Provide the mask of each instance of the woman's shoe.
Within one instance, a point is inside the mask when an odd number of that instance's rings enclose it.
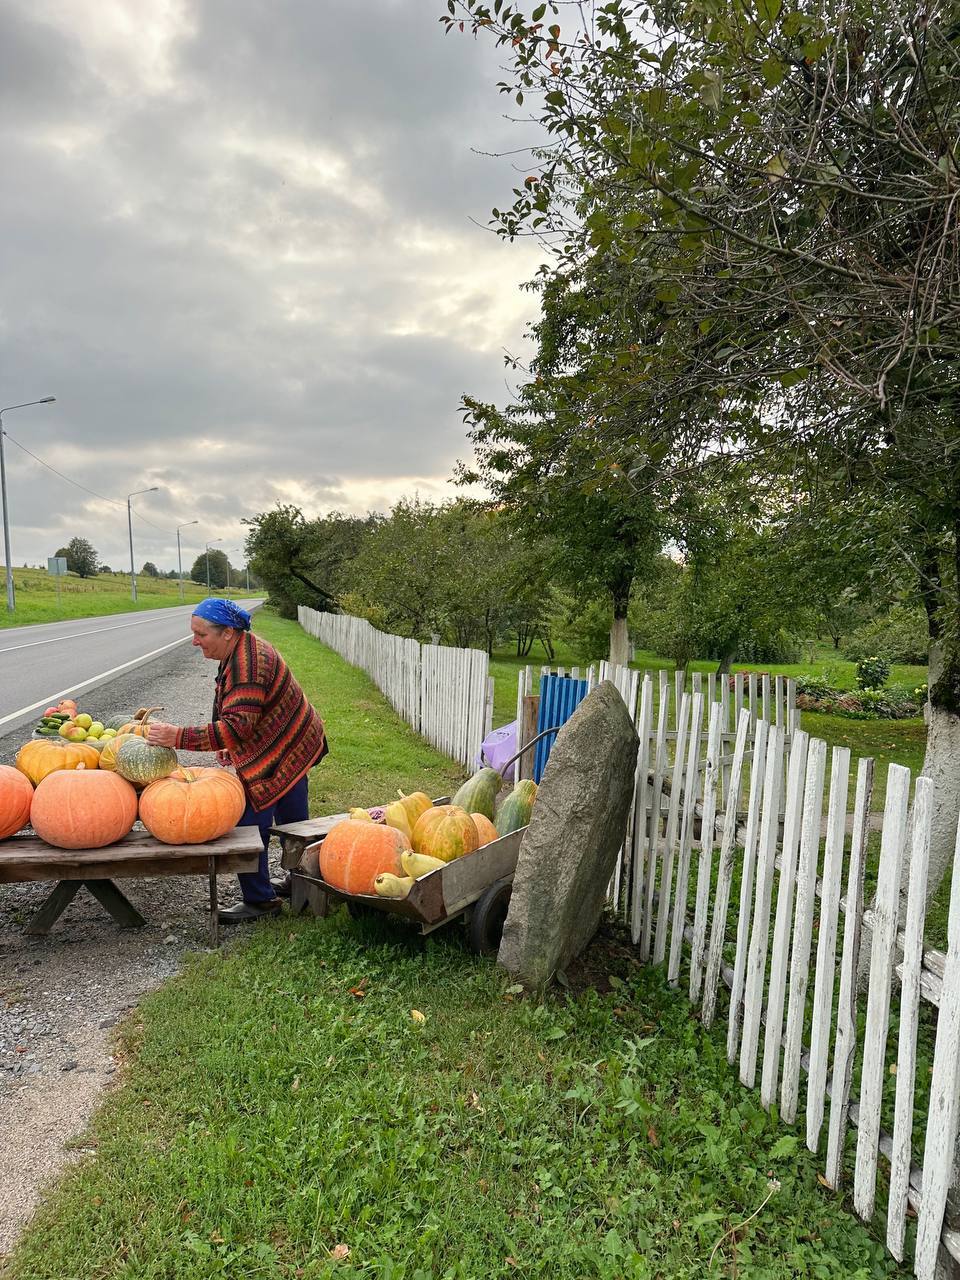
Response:
[[[282,898],[289,899],[291,895],[292,877],[288,871],[283,877],[271,879],[270,883],[278,897]]]
[[[281,909],[281,903],[278,897],[267,902],[258,904],[241,901],[228,908],[218,910],[218,921],[223,924],[231,924],[251,922],[277,914]]]

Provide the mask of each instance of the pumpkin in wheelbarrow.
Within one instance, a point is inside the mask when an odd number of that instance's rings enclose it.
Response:
[[[410,842],[401,830],[384,825],[353,819],[348,819],[332,827],[320,847],[319,866],[321,877],[334,888],[350,894],[374,895],[376,877],[385,872],[401,877],[405,874],[401,862],[401,854],[411,848]]]
[[[461,808],[452,804],[432,807],[419,818],[413,831],[412,842],[415,851],[447,862],[474,851],[479,847],[480,841],[478,830],[470,814]]]

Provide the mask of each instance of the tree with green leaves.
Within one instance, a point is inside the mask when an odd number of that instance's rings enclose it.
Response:
[[[66,559],[68,572],[75,573],[82,578],[95,577],[98,571],[99,563],[99,555],[89,541],[80,537],[73,537],[66,546],[57,550],[55,555]]]
[[[933,893],[953,852],[960,798],[960,454],[956,424],[960,381],[960,242],[956,193],[960,169],[953,122],[960,111],[960,47],[953,7],[942,2],[905,9],[888,0],[782,7],[778,0],[731,6],[723,0],[642,5],[622,0],[571,6],[452,0],[442,21],[494,36],[511,60],[502,91],[532,105],[544,129],[544,147],[507,209],[494,215],[503,235],[536,234],[553,245],[565,270],[603,253],[655,285],[661,319],[621,351],[624,373],[643,403],[645,423],[676,404],[715,425],[714,453],[731,455],[789,486],[839,554],[858,551],[861,535],[849,520],[838,537],[826,515],[846,505],[899,527],[873,547],[874,572],[899,577],[906,565],[927,612],[931,643],[929,727],[925,770],[935,781],[936,809],[930,884]],[[621,419],[603,423],[603,441],[628,453],[642,435]]]
[[[241,522],[250,528],[245,541],[245,552],[252,575],[268,590],[271,601],[283,617],[295,618],[298,604],[323,612],[338,612],[337,596],[345,588],[344,573],[366,534],[377,522],[377,517],[352,517],[335,513],[309,521],[295,505],[278,503],[274,509]]]
[[[205,586],[209,583],[210,589],[223,590],[227,586],[228,559],[225,553],[217,548],[211,548],[197,556],[191,567],[189,575],[191,580]]]

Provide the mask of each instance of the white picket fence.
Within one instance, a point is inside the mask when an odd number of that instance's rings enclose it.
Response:
[[[482,741],[492,726],[493,702],[493,681],[488,672],[488,659],[485,651],[430,645],[376,630],[367,620],[345,615],[321,613],[300,605],[297,617],[303,629],[368,674],[401,717],[428,741],[465,766],[472,766]]]
[[[846,842],[850,750],[833,748],[826,785],[827,745],[799,729],[788,705],[777,724],[762,717],[763,699],[739,703],[732,755],[726,750],[729,708],[698,690],[680,694],[672,737],[667,733],[662,689],[647,675],[633,704],[640,738],[633,810],[611,903],[625,917],[643,960],[666,965],[667,978],[700,1007],[704,1025],[726,1016],[728,1057],[746,1088],[759,1084],[761,1102],[793,1125],[802,1106],[805,1144],[816,1153],[826,1135],[824,1181],[836,1189],[845,1171],[848,1126],[857,1130],[853,1178],[854,1208],[867,1221],[875,1212],[879,1180],[886,1195],[886,1241],[893,1256],[904,1259],[908,1204],[918,1217],[913,1262],[917,1277],[934,1280],[940,1248],[960,1262],[960,1233],[946,1222],[947,1196],[955,1181],[954,1158],[960,1112],[960,831],[946,954],[923,949],[932,783],[921,775],[911,791],[911,771],[895,764],[888,767],[875,906],[865,911],[863,891],[874,761],[858,761],[850,839]],[[939,1006],[929,1101],[925,1116],[915,1121],[920,1000]],[[870,964],[862,1033],[857,977],[863,926],[869,930]],[[895,1073],[892,1132],[881,1129],[883,1085]],[[900,1018],[895,1046],[889,1044],[892,1008]],[[909,846],[909,873],[903,901],[900,884]],[[860,1067],[859,1095],[851,1099],[855,1068]],[[722,1008],[720,989],[730,990]]]

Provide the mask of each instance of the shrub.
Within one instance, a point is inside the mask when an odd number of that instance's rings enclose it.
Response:
[[[856,678],[857,687],[861,690],[874,690],[882,688],[888,679],[890,672],[890,663],[884,658],[875,655],[861,658],[857,661]]]
[[[826,677],[811,675],[801,675],[796,678],[796,688],[799,702],[800,696],[805,696],[814,700],[831,699],[837,696],[837,692]]]
[[[878,654],[892,662],[923,666],[928,661],[929,639],[926,615],[922,609],[898,605],[893,608],[885,615],[859,627],[850,636],[844,648],[844,656],[855,662],[866,656]]]

